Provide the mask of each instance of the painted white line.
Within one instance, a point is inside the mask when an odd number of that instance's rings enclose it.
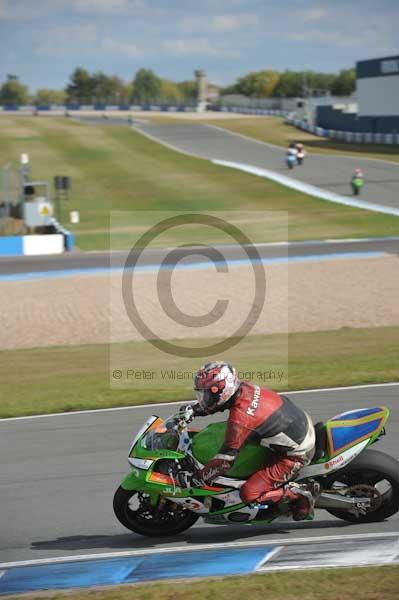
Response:
[[[311,563],[304,565],[293,565],[283,566],[285,565],[277,566],[272,565],[259,570],[258,573],[285,571],[313,570],[317,570],[335,568],[369,568],[373,566],[379,566],[393,564],[389,561],[381,561],[376,564],[372,562],[368,563],[359,563],[353,562],[344,565],[338,562],[332,562],[327,565],[322,565],[318,563]]]
[[[69,556],[4,563],[0,563],[0,569],[6,569],[16,567],[71,562],[87,560],[105,559],[121,557],[140,556],[150,555],[158,553],[170,553],[194,551],[200,551],[212,549],[217,549],[241,547],[260,547],[264,546],[275,545],[279,547],[311,543],[316,544],[322,544],[330,542],[342,541],[346,539],[358,541],[385,538],[399,538],[399,532],[389,532],[387,533],[373,533],[338,535],[326,536],[318,537],[273,539],[267,540],[214,543],[210,544],[198,544],[178,546],[171,548],[154,548],[142,550],[136,550],[130,551],[80,555],[69,555]]]
[[[352,207],[395,216],[399,216],[399,208],[383,205],[361,200],[356,200],[352,198],[340,195],[318,187],[275,172],[270,170],[257,167],[251,165],[216,159],[210,161],[215,164],[238,170],[269,179],[285,186],[315,197],[328,201]]]
[[[169,402],[138,405],[130,406],[114,407],[99,409],[92,409],[86,410],[65,412],[44,414],[24,416],[17,417],[3,418],[0,419],[0,423],[9,421],[28,420],[43,418],[63,416],[84,415],[88,414],[124,411],[128,410],[137,409],[145,407],[149,408],[154,407],[159,407],[171,405],[177,405],[191,402],[189,401],[178,401],[174,402]]]
[[[169,402],[144,404],[131,406],[114,407],[99,409],[91,409],[87,410],[53,413],[34,415],[5,418],[0,418],[0,423],[22,420],[31,420],[35,419],[65,416],[84,415],[88,414],[114,412],[139,409],[155,407],[172,406],[194,402],[194,398],[191,400],[181,400]],[[399,386],[399,382],[389,382],[391,383],[368,384],[349,386],[295,390],[282,391],[280,393],[289,395],[294,394],[302,394],[354,390],[359,389],[387,387],[394,387]]]
[[[299,246],[316,245],[345,244],[377,242],[399,241],[399,236],[394,236],[380,237],[359,238],[328,238],[319,240],[315,239],[310,240],[296,241],[267,242],[254,244],[255,247],[276,247],[280,246],[295,247]],[[233,243],[230,247],[234,247]],[[226,248],[226,245],[221,246]]]
[[[259,571],[266,570],[266,568],[262,569],[263,565],[264,565],[279,553],[283,548],[283,546],[279,546],[275,548],[270,552],[268,552],[265,556],[256,566],[254,570],[255,571]]]
[[[371,388],[388,387],[392,387],[399,386],[399,382],[389,382],[391,383],[370,384],[366,384],[350,386],[320,388],[306,390],[302,390],[282,392],[280,393],[293,394],[300,394],[322,392],[337,391],[341,391],[359,389]]]
[[[5,575],[6,571],[0,571],[0,579]]]

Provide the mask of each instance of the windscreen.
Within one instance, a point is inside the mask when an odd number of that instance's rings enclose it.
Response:
[[[180,435],[175,429],[177,420],[176,416],[172,416],[164,421],[162,424],[155,428],[148,431],[144,436],[142,440],[142,446],[148,450],[161,450],[163,449],[176,451],[179,444]]]

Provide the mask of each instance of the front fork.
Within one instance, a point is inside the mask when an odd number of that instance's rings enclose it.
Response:
[[[149,496],[151,506],[155,507],[159,503],[160,494],[153,490],[149,489],[148,485],[145,480],[141,479],[140,472],[136,469],[137,473],[132,471],[126,475],[123,479],[121,483],[122,488],[128,491],[135,491],[140,492]]]

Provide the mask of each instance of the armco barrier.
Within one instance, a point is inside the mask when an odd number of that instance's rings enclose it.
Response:
[[[287,111],[271,109],[250,108],[242,107],[237,107],[223,106],[220,108],[220,112],[229,112],[241,114],[266,115],[264,116],[280,116],[287,117],[290,113]]]
[[[326,137],[346,142],[386,144],[393,145],[399,145],[399,133],[375,133],[369,132],[363,133],[333,130],[311,125],[305,121],[291,118],[289,111],[269,109],[238,107],[232,106],[221,106],[219,111],[243,114],[248,114],[270,116],[280,116],[286,118],[286,122],[294,126],[299,129],[310,132],[320,137]],[[0,112],[5,111],[31,112],[35,114],[40,112],[75,111],[138,111],[149,112],[153,111],[170,112],[195,112],[197,107],[190,105],[167,105],[159,103],[160,104],[132,105],[109,105],[97,104],[91,105],[69,104],[62,106],[48,105],[38,106],[16,106],[12,105],[0,106]]]
[[[399,145],[399,133],[392,133],[388,134],[367,132],[365,133],[342,131],[330,130],[308,124],[307,122],[287,117],[286,122],[294,126],[299,129],[310,132],[320,137],[326,137],[349,143],[368,143],[395,145]]]
[[[53,110],[54,114],[59,112],[94,111],[108,111],[112,112],[129,111],[141,111],[145,112],[150,111],[175,112],[196,112],[196,106],[192,105],[170,105],[162,103],[156,104],[134,105],[107,105],[103,104],[83,105],[73,103],[63,105],[56,105],[26,106],[10,105],[0,106],[0,112],[20,112],[36,114],[43,112],[51,113]]]

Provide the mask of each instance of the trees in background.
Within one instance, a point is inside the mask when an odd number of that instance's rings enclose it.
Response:
[[[301,97],[303,94],[303,85],[304,81],[302,73],[287,70],[280,75],[279,81],[274,91],[274,97]]]
[[[160,99],[162,84],[160,80],[151,69],[147,69],[141,68],[136,73],[133,82],[133,101],[141,104],[145,104],[156,101]]]
[[[197,97],[197,86],[196,81],[192,80],[185,80],[176,84],[180,91],[182,95],[184,101],[189,103],[195,101]]]
[[[310,71],[295,71],[287,70],[282,73],[271,70],[252,72],[244,76],[237,79],[236,83],[222,90],[222,94],[242,94],[249,97],[301,97],[305,95],[317,94],[326,91],[338,96],[349,95],[355,91],[356,79],[355,69],[347,69],[341,71],[338,75],[329,73],[321,73]]]
[[[91,74],[84,68],[78,66],[70,76],[70,81],[66,88],[66,99],[68,103],[90,104],[128,104],[132,103],[145,104],[156,102],[182,103],[196,97],[196,91],[195,82],[188,82],[176,83],[166,79],[160,79],[152,70],[142,68],[137,71],[132,82],[127,83],[116,76],[108,76],[101,71]]]
[[[37,106],[44,105],[63,105],[66,100],[66,92],[63,90],[57,90],[45,88],[40,88],[35,93],[32,98],[33,103]]]
[[[178,84],[166,79],[161,79],[161,85],[160,96],[163,101],[172,104],[180,104],[184,101],[184,97],[182,92],[178,85]]]
[[[337,77],[336,76],[331,89],[332,94],[339,96],[345,95],[349,95],[355,90],[356,84],[356,73],[355,69],[344,69],[346,70],[341,70]]]
[[[41,88],[29,98],[28,88],[20,82],[17,76],[10,74],[0,88],[0,105],[22,105],[30,103],[41,105],[70,103],[112,105],[128,105],[132,103],[146,104],[162,102],[174,104],[194,103],[197,96],[196,82],[192,80],[177,82],[159,78],[151,69],[138,69],[132,82],[125,82],[116,75],[107,75],[101,71],[90,73],[82,67],[77,67],[72,73],[68,84],[64,90]],[[323,91],[327,91],[336,96],[346,96],[355,92],[356,80],[356,69],[343,69],[337,74],[287,70],[281,73],[274,70],[264,70],[251,72],[237,79],[236,83],[221,90],[221,94],[240,94],[254,98],[281,97],[301,97],[305,95],[317,95]]]
[[[28,103],[28,87],[20,83],[18,77],[14,75],[9,74],[6,81],[0,88],[0,105],[23,105]]]
[[[87,103],[89,98],[91,98],[93,90],[92,78],[86,69],[79,67],[74,70],[74,71],[70,77],[70,82],[65,89],[67,96],[67,102],[70,103],[74,102],[79,103]]]
[[[250,97],[254,97],[263,98],[272,96],[280,79],[280,75],[277,71],[269,70],[262,70],[264,71],[252,72],[239,78],[234,86],[234,90],[233,93],[240,94]]]

